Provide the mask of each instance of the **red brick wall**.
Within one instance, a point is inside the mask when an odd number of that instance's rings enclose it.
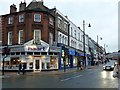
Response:
[[[22,13],[16,13],[11,16],[15,17],[14,18],[13,20],[14,20],[12,25],[8,25],[8,17],[12,15],[9,15],[5,15],[3,18],[3,23],[2,21],[3,25],[3,34],[4,32],[3,37],[3,43],[6,44],[7,44],[8,39],[7,35],[8,37],[7,33],[10,31],[13,31],[13,43],[14,45],[18,44],[18,40],[19,30],[23,30],[24,32],[23,31],[24,37],[24,42],[26,42],[32,39],[33,39],[34,31],[34,29],[40,29],[41,31],[41,39],[46,42],[49,43],[49,36],[50,28],[54,34],[54,26],[50,26],[49,23],[49,16],[51,16],[45,13],[40,13],[41,15],[41,22],[39,23],[34,22],[34,13],[36,13],[36,12],[21,12],[25,14],[25,16],[24,23],[19,23],[19,15]],[[37,12],[37,14],[38,13],[40,12]]]

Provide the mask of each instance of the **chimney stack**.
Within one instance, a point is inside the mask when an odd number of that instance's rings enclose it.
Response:
[[[43,0],[39,0],[38,2],[40,2],[43,6]]]
[[[22,3],[22,1],[19,5],[19,11],[21,11],[25,10],[26,6],[26,2]]]
[[[16,5],[14,4],[10,6],[10,13],[15,13],[17,10]]]
[[[80,29],[80,27],[77,28]]]

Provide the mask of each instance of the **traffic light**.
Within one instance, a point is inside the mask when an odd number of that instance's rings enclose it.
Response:
[[[62,57],[66,56],[65,55],[65,53],[63,49],[62,51]]]

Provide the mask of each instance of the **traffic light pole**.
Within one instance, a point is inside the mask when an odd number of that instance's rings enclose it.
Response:
[[[9,49],[7,44],[7,47],[5,47],[3,48],[3,52],[5,56],[4,55],[3,60],[2,71],[2,75],[4,75],[4,66],[5,58],[9,55],[10,51],[10,47]]]
[[[4,75],[4,63],[5,59],[7,56],[7,54],[4,58],[3,56],[3,62],[2,71],[2,75]]]
[[[64,67],[64,72],[66,72],[66,59],[64,55],[63,59]]]

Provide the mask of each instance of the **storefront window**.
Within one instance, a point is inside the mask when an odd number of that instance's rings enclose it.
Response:
[[[50,69],[58,69],[58,57],[52,56],[51,55],[50,64]]]
[[[63,56],[61,59],[61,67],[65,66],[63,64]]]
[[[74,57],[73,65],[76,66],[77,66],[77,57]]]
[[[66,56],[66,66],[69,67],[70,63],[68,58]]]
[[[5,67],[4,65],[5,69],[18,69],[18,65],[20,61],[19,62],[19,57],[13,57],[15,58],[11,58],[10,61],[5,61],[4,63]]]
[[[20,62],[19,57],[14,57],[16,58],[11,58],[10,63],[12,65],[18,65]]]

